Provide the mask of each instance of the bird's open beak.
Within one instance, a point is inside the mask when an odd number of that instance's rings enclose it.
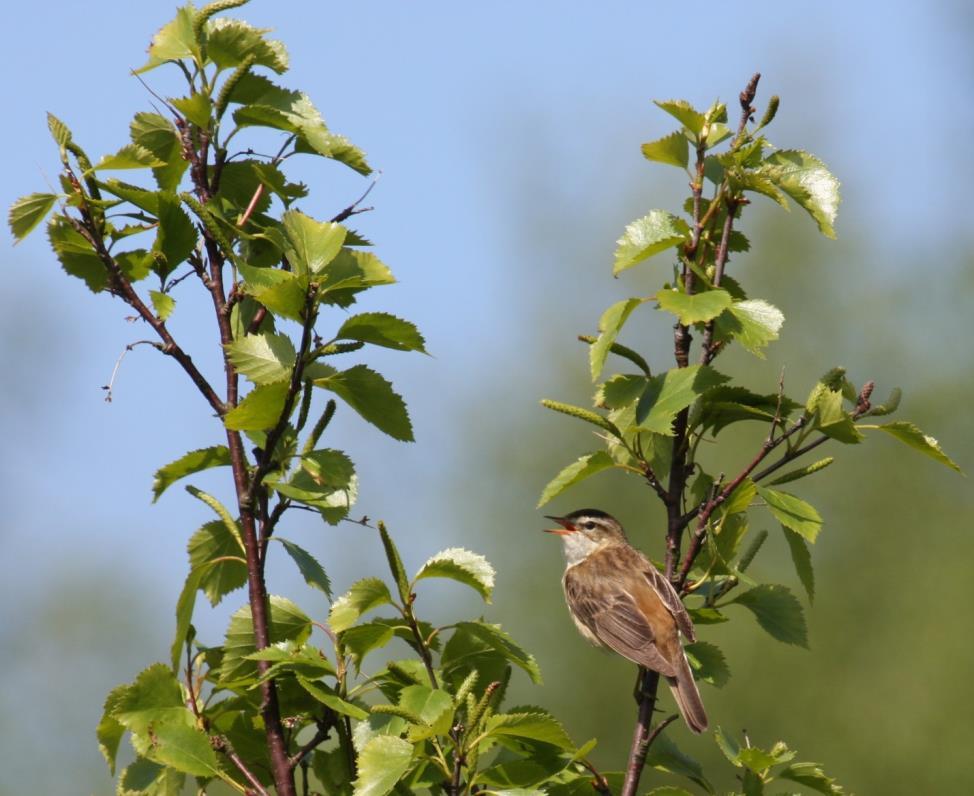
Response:
[[[560,517],[545,515],[545,519],[549,519],[559,524],[562,528],[556,528],[544,529],[545,532],[560,535],[567,535],[576,531],[574,526],[570,521],[563,517]]]

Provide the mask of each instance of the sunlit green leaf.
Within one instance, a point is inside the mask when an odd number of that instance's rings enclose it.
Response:
[[[537,506],[539,508],[570,487],[597,473],[615,466],[613,459],[605,451],[599,451],[594,453],[585,455],[566,467],[545,487]]]
[[[669,100],[667,101],[653,101],[657,106],[668,113],[679,121],[694,135],[699,135],[706,123],[706,117],[694,109],[686,100]]]
[[[206,27],[206,56],[222,69],[236,68],[249,56],[254,56],[254,64],[267,67],[279,74],[287,71],[289,64],[288,52],[282,42],[265,38],[262,31],[239,19],[220,17],[209,20]]]
[[[802,607],[798,600],[785,586],[764,584],[738,595],[731,602],[742,605],[752,611],[761,627],[779,641],[804,647],[808,647],[807,631]]]
[[[416,575],[414,581],[426,578],[435,577],[449,578],[465,584],[476,590],[486,602],[490,602],[494,584],[495,570],[484,556],[460,548],[450,548],[437,553],[424,564]]]
[[[763,349],[772,341],[778,339],[780,329],[784,321],[784,316],[776,307],[760,299],[755,299],[735,302],[715,322],[718,339],[733,339],[740,343],[746,350],[759,357],[764,358]]]
[[[810,552],[806,540],[801,536],[787,527],[781,526],[788,544],[793,563],[800,581],[806,592],[810,603],[814,602],[815,581]]]
[[[589,349],[590,367],[593,381],[599,377],[610,349],[632,311],[642,303],[642,299],[636,298],[631,298],[615,303],[604,312],[599,322],[599,335],[596,341]]]
[[[274,428],[282,415],[290,382],[281,381],[271,384],[257,386],[234,408],[225,415],[224,422],[228,429],[240,431],[259,431]]]
[[[332,595],[330,581],[319,561],[303,548],[296,544],[276,535],[274,539],[281,543],[300,571],[307,584],[319,590],[331,599]]]
[[[758,491],[761,497],[767,504],[770,511],[781,524],[801,535],[810,542],[814,543],[822,526],[822,519],[814,507],[797,497],[788,493],[763,487],[758,487]]]
[[[172,122],[164,116],[154,113],[142,112],[136,114],[130,125],[130,136],[132,143],[148,150],[164,164],[153,169],[153,174],[160,189],[168,191],[176,190],[182,177],[189,165],[189,161],[182,157],[182,145],[178,132]]]
[[[99,748],[109,767],[111,773],[114,777],[118,748],[126,728],[114,715],[119,701],[128,689],[129,685],[121,685],[115,687],[107,696],[104,704],[103,713],[98,725],[96,732]]]
[[[566,750],[574,750],[574,745],[561,723],[551,716],[545,713],[512,713],[494,715],[486,723],[485,730],[488,735],[497,736],[510,736],[544,742]]]
[[[798,783],[819,793],[826,794],[826,796],[842,796],[845,792],[843,788],[836,783],[835,779],[826,775],[820,764],[811,762],[802,762],[792,764],[776,773],[777,777]]]
[[[345,715],[359,721],[365,720],[368,716],[367,712],[361,708],[341,698],[329,687],[322,683],[313,681],[299,675],[297,679],[301,686],[318,701],[337,713],[341,715]]]
[[[685,646],[685,650],[695,679],[708,682],[719,688],[726,684],[730,676],[730,672],[724,655],[716,646],[707,642],[696,642]]]
[[[377,312],[355,314],[344,322],[334,338],[342,340],[355,340],[401,351],[418,351],[426,353],[424,339],[414,324],[387,313]]]
[[[623,235],[617,242],[613,272],[617,274],[660,252],[673,247],[684,241],[689,233],[689,228],[685,221],[678,217],[661,210],[654,210],[645,216],[631,223],[627,226]]]
[[[192,569],[198,572],[197,588],[202,589],[213,606],[217,605],[225,595],[245,585],[247,580],[246,554],[239,537],[231,533],[224,522],[212,521],[205,524],[194,533],[188,544],[188,552]]]
[[[104,156],[94,167],[95,170],[116,170],[133,169],[165,166],[165,162],[158,158],[149,150],[137,144],[124,145],[116,154]]]
[[[33,193],[19,199],[11,205],[8,214],[8,224],[16,242],[21,240],[41,222],[54,205],[58,198],[56,194],[48,193]]]
[[[161,321],[167,321],[175,307],[176,301],[169,294],[154,290],[149,290],[150,298],[154,311]]]
[[[186,705],[179,682],[169,667],[163,663],[155,663],[141,672],[130,686],[118,694],[114,704],[113,717],[127,729],[140,735],[145,735],[151,726],[158,724],[182,724],[187,727],[195,727],[195,717]]]
[[[644,156],[647,160],[659,162],[683,168],[688,166],[688,142],[686,137],[681,131],[677,131],[653,142],[644,143],[641,148]]]
[[[389,643],[394,637],[394,628],[389,621],[376,620],[351,627],[344,631],[341,636],[341,642],[345,651],[350,655],[357,669],[360,669],[364,659],[370,652],[383,647]]]
[[[338,395],[364,419],[392,437],[404,441],[413,441],[412,427],[404,401],[392,388],[392,384],[379,374],[364,365],[358,365],[344,371],[334,371],[331,375],[314,379],[315,386],[327,389]]]
[[[257,268],[240,263],[239,271],[244,280],[244,291],[273,312],[289,319],[299,321],[303,320],[303,316],[309,284],[297,275],[293,273],[273,268]]]
[[[718,316],[731,305],[732,300],[729,293],[720,289],[715,289],[690,295],[678,290],[661,290],[655,296],[660,308],[677,316],[681,324],[686,325],[708,321]]]
[[[194,726],[188,726],[181,724],[161,723],[153,726],[150,737],[149,756],[154,760],[188,774],[198,777],[218,777],[222,775],[221,769],[208,735]]]
[[[126,767],[119,778],[116,789],[116,796],[180,796],[184,793],[185,773],[143,757],[137,757],[135,761]]]
[[[409,768],[412,761],[413,745],[408,741],[398,737],[386,735],[377,735],[369,740],[361,750],[358,760],[358,775],[354,784],[354,796],[386,796]]]
[[[83,280],[89,289],[96,293],[105,289],[109,282],[109,275],[106,266],[87,240],[73,228],[64,216],[54,215],[48,223],[47,230],[50,244],[65,272]]]
[[[354,625],[363,614],[376,607],[392,603],[392,597],[386,584],[378,578],[370,577],[361,580],[355,583],[348,592],[333,602],[329,615],[328,623],[335,633],[340,633]]]
[[[262,333],[244,335],[225,346],[229,359],[242,374],[258,385],[269,384],[289,379],[296,360],[296,354],[293,343],[287,335],[281,334]]]
[[[504,656],[508,660],[523,669],[535,683],[541,683],[541,671],[534,657],[514,642],[512,638],[498,625],[477,621],[464,621],[456,624],[455,628],[465,630],[476,638]]]
[[[193,57],[199,53],[193,30],[193,23],[195,11],[191,3],[177,9],[175,18],[160,29],[154,36],[149,48],[149,59],[145,65],[135,72],[137,74],[146,72],[167,61]]]
[[[678,412],[687,407],[710,389],[726,382],[729,378],[707,366],[693,365],[685,368],[675,368],[651,378],[636,408],[636,421],[640,429],[666,435],[672,435],[672,424]]]
[[[873,426],[865,426],[869,428],[877,428],[904,443],[910,447],[926,455],[958,472],[962,472],[959,466],[945,454],[937,440],[921,431],[917,426],[910,422],[904,421],[896,421],[890,423]]]
[[[282,224],[287,241],[285,251],[292,268],[298,274],[320,274],[336,256],[341,249],[345,239],[346,231],[341,225],[333,222],[319,222],[296,210],[289,210],[283,215]]]
[[[833,225],[840,201],[839,182],[819,159],[809,153],[797,150],[779,150],[768,156],[758,173],[768,178],[808,212],[816,222],[821,232],[828,237],[835,238]]]
[[[253,625],[250,605],[245,605],[234,613],[230,620],[224,643],[224,655],[220,673],[220,683],[233,683],[246,680],[256,675],[256,663],[246,658],[256,651]],[[311,632],[311,620],[291,601],[283,597],[271,595],[269,599],[269,632],[271,644],[287,640],[303,642]]]
[[[153,502],[155,502],[168,487],[183,477],[214,467],[230,465],[230,458],[229,449],[221,444],[207,448],[191,451],[156,471],[153,482]]]

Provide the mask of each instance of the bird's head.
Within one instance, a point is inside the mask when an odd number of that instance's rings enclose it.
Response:
[[[596,509],[582,509],[561,517],[546,515],[546,518],[555,522],[561,527],[545,529],[549,533],[561,536],[569,566],[578,563],[595,550],[613,544],[626,544],[626,538],[621,524],[613,517],[607,513]]]

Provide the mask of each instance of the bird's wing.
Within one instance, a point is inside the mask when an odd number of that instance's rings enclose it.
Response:
[[[570,606],[578,621],[585,625],[599,641],[630,660],[669,677],[675,676],[676,668],[658,649],[655,633],[631,594],[622,588],[612,588],[607,580],[601,579],[598,595],[569,569],[565,574],[564,583]]]
[[[681,599],[670,581],[647,559],[643,558],[644,562],[643,573],[660,599],[672,615],[681,633],[692,643],[696,640],[692,622]]]

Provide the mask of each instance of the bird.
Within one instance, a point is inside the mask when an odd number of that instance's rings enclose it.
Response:
[[[561,536],[566,560],[563,585],[569,612],[582,636],[596,645],[607,647],[638,665],[657,672],[665,678],[683,718],[690,730],[700,734],[707,729],[708,719],[680,639],[681,635],[691,642],[695,641],[694,628],[685,607],[672,584],[644,555],[629,543],[621,524],[608,513],[595,509],[581,509],[562,517],[545,515],[560,526],[545,531]]]

